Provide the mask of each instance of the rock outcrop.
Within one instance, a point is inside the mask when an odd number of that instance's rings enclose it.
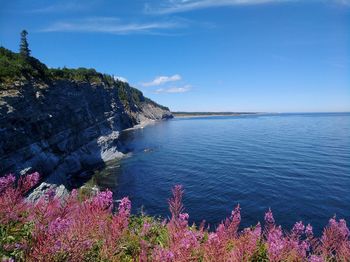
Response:
[[[146,122],[171,118],[172,116],[168,108],[163,107],[144,97],[141,92],[120,81],[116,81],[111,84],[101,81],[94,83],[84,81],[62,80],[56,80],[46,83],[32,79],[28,81],[16,81],[10,84],[0,86],[0,176],[10,172],[18,173],[33,170],[40,172],[45,178],[46,184],[42,184],[41,188],[51,184],[70,186],[73,179],[86,174],[83,171],[106,161],[122,156],[119,147],[118,136],[121,131]]]

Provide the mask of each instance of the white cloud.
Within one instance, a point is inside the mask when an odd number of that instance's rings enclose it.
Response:
[[[179,27],[182,25],[178,22],[159,22],[137,23],[123,23],[120,19],[113,17],[93,17],[89,18],[81,19],[69,21],[62,21],[54,23],[40,30],[42,32],[92,32],[103,33],[118,34],[141,33],[154,33],[154,30],[161,29],[166,29]]]
[[[278,2],[284,2],[297,1],[295,0],[185,0],[187,1],[181,0],[169,0],[168,4],[160,6],[157,8],[153,8],[147,4],[145,11],[148,13],[163,14],[167,14],[185,12],[193,10],[214,7],[234,6],[241,5],[254,5],[271,3]],[[343,1],[349,1],[347,0],[340,0]]]
[[[123,82],[127,83],[129,81],[125,78],[120,76],[113,76],[114,80]]]
[[[82,5],[80,1],[78,0],[71,0],[67,1],[63,1],[42,7],[37,8],[30,10],[26,12],[33,13],[51,13],[70,12],[75,12],[80,11],[87,10],[91,8],[95,5],[95,1],[87,1]]]
[[[350,0],[334,0],[339,4],[346,5],[346,6],[350,6]]]
[[[157,94],[164,93],[184,93],[190,91],[191,87],[191,85],[186,85],[182,87],[174,87],[166,88],[162,88],[155,90],[156,95]]]
[[[142,83],[142,86],[147,87],[153,86],[157,86],[170,82],[178,81],[182,79],[180,75],[178,74],[176,74],[172,76],[160,76],[156,77],[153,81],[144,83]]]

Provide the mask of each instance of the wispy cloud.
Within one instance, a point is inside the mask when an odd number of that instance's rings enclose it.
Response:
[[[169,0],[167,3],[157,7],[152,6],[147,4],[145,8],[146,13],[163,14],[167,14],[185,12],[193,10],[208,8],[213,7],[235,6],[240,5],[254,5],[271,3],[280,2],[285,2],[296,1],[294,0]],[[346,1],[348,0],[341,0]]]
[[[160,76],[156,77],[153,81],[149,82],[142,83],[142,86],[147,87],[153,86],[157,86],[170,82],[178,81],[182,79],[180,75],[176,74],[172,76]]]
[[[58,3],[53,4],[42,7],[32,9],[27,12],[34,13],[51,13],[68,12],[72,11],[73,12],[79,11],[86,10],[90,9],[95,3],[95,1],[87,1],[83,4],[80,2],[76,0],[72,0],[68,1],[61,1]]]
[[[167,2],[157,6],[153,6],[148,4],[145,5],[145,12],[153,14],[168,14],[186,12],[194,10],[209,8],[222,7],[231,6],[254,5],[259,5],[273,3],[296,2],[300,0],[168,0]],[[327,0],[330,2],[343,5],[350,6],[350,0]],[[314,0],[321,2],[325,0]]]
[[[157,94],[164,93],[184,93],[190,91],[191,87],[191,85],[186,85],[182,87],[176,87],[162,88],[155,90],[156,95]]]
[[[119,34],[142,33],[154,33],[158,30],[173,28],[184,26],[181,23],[176,21],[172,22],[156,22],[134,23],[128,23],[122,22],[119,18],[111,17],[93,17],[91,18],[86,18],[77,20],[56,22],[40,30],[42,32],[89,32],[102,33]]]
[[[348,6],[350,6],[350,0],[334,0],[336,3]]]

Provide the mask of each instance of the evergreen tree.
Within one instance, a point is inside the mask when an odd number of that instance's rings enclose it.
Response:
[[[28,32],[25,30],[24,29],[21,33],[20,50],[20,54],[26,58],[28,58],[30,56],[30,52],[31,52],[29,48],[28,41],[27,43],[27,38]]]

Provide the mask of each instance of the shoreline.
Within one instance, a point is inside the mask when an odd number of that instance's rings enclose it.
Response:
[[[195,114],[190,114],[192,113],[184,114],[179,114],[173,113],[174,118],[199,118],[210,117],[227,116],[237,116],[252,115],[256,115],[260,113],[217,113],[209,114],[211,113],[205,114],[206,113],[200,114],[201,113]]]
[[[156,123],[158,120],[148,119],[146,120],[140,121],[140,123],[135,125],[132,127],[125,129],[124,129],[119,132],[123,132],[139,129],[141,129],[149,125]],[[159,120],[159,121],[163,121],[164,120]]]
[[[87,185],[90,184],[91,189],[95,190],[99,190],[101,189],[98,183],[93,182],[92,188],[90,183],[95,179],[94,177],[100,173],[109,163],[113,163],[115,161],[119,161],[126,157],[130,156],[130,152],[124,153],[117,147],[114,146],[103,152],[103,157],[101,153],[101,162],[96,163],[92,165],[86,169],[82,169],[79,171],[80,177],[75,181],[76,183],[73,187],[77,189],[83,189],[90,186]],[[37,187],[33,188],[31,192],[27,198],[32,201],[36,201],[40,197],[48,190],[55,189],[55,194],[61,198],[67,195],[70,191],[69,186],[65,182],[67,181],[55,180],[60,179],[51,174],[43,180]],[[139,129],[142,129],[147,126],[148,126],[164,120],[142,119],[140,123],[133,126],[129,128],[118,131],[113,131],[110,135],[104,136],[97,138],[97,141],[102,139],[106,141],[111,139],[116,140],[120,139],[120,135],[121,133]],[[96,150],[95,154],[99,154]]]

